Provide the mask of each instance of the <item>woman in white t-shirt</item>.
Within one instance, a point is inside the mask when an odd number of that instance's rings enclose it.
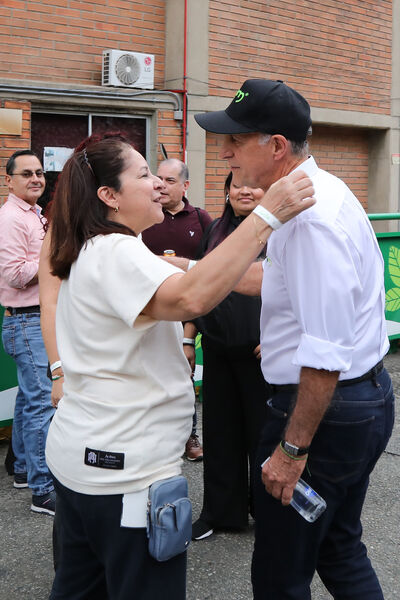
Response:
[[[153,482],[180,474],[182,453],[190,432],[194,401],[189,366],[182,349],[182,327],[180,322],[208,312],[226,296],[256,257],[272,231],[263,219],[253,213],[222,244],[186,273],[151,253],[137,236],[146,228],[163,220],[161,197],[162,182],[151,174],[145,159],[120,137],[90,143],[68,160],[60,177],[55,195],[50,246],[51,273],[61,279],[56,318],[57,345],[65,378],[63,393],[47,437],[46,459],[55,481],[61,553],[50,599],[118,599],[157,600],[163,598],[185,599],[186,555],[181,554],[165,562],[157,562],[148,553],[146,531],[146,502],[149,487]],[[312,186],[306,176],[297,174],[279,182],[270,188],[261,203],[284,222],[311,204]]]

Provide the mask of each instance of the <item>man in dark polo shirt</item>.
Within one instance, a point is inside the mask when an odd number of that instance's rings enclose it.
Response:
[[[157,176],[164,182],[165,188],[161,193],[162,197],[161,202],[163,207],[164,221],[149,228],[142,233],[142,239],[152,252],[158,255],[163,255],[165,250],[173,250],[177,256],[194,259],[204,231],[213,220],[205,210],[190,205],[185,195],[189,185],[189,172],[186,164],[177,159],[172,158],[162,161],[158,167]],[[203,460],[203,451],[196,433],[196,412],[194,415],[192,432],[187,442],[185,451],[187,459],[193,461]],[[184,344],[194,344],[194,340],[184,339]]]
[[[187,190],[189,186],[189,175],[187,166],[179,160],[172,158],[161,162],[158,168],[157,175],[163,182],[165,186],[165,190],[161,192],[162,196],[161,202],[164,214],[164,221],[151,227],[143,232],[142,237],[145,244],[157,255],[162,255],[165,250],[174,250],[177,256],[194,259],[204,231],[212,220],[205,210],[191,206],[185,196]]]

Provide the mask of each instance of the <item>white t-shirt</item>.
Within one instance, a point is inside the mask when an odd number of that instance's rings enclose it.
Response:
[[[58,299],[56,322],[57,344],[65,375],[64,393],[49,429],[46,450],[46,459],[50,470],[63,485],[77,492],[89,494],[123,494],[144,489],[155,481],[178,474],[185,443],[190,435],[194,405],[194,395],[189,365],[182,348],[183,331],[181,323],[154,320],[140,314],[162,282],[180,270],[157,257],[137,238],[118,234],[97,237],[87,243],[72,266],[69,278],[62,282]]]
[[[311,157],[297,167],[307,173],[312,180],[315,191],[316,204],[285,224],[269,238],[263,276],[261,324],[262,367],[266,381],[275,384],[299,383],[301,366],[341,372],[340,380],[358,377],[372,368],[385,354],[389,348],[384,315],[385,301],[383,259],[374,233],[364,209],[343,181],[317,167],[315,160]]]

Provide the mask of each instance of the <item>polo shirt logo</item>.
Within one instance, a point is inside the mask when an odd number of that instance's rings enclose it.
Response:
[[[191,237],[193,237],[195,232],[190,230],[189,233]]]

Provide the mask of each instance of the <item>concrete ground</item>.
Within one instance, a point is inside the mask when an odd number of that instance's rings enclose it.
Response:
[[[42,600],[48,598],[53,576],[51,543],[52,517],[35,514],[29,510],[30,500],[29,490],[17,490],[12,487],[12,480],[3,467],[7,446],[5,442],[0,443],[0,600]],[[400,418],[397,414],[395,429],[387,450],[381,458],[372,476],[363,516],[364,538],[370,556],[383,587],[385,600],[400,600],[400,537],[399,526],[400,504],[399,486],[400,478]],[[253,530],[251,524],[247,532],[239,534],[219,533],[199,542],[193,542],[188,551],[188,585],[187,600],[251,600],[250,570]],[[184,472],[189,481],[190,493],[193,503],[194,519],[199,515],[202,501],[202,464],[184,461]],[[386,366],[392,375],[396,394],[400,397],[400,351],[385,358]],[[330,596],[316,576],[313,582],[313,600],[328,600]],[[202,405],[198,405],[200,417]]]

